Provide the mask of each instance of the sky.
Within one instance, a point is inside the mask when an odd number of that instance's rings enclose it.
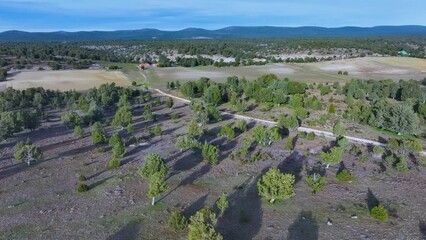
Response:
[[[173,0],[165,0],[150,1],[144,0],[5,0],[0,0],[0,31],[15,30],[47,32],[52,31],[109,30],[123,30],[149,28],[154,28],[164,30],[177,30],[192,27],[211,29],[216,29],[229,26],[320,26],[325,27],[358,26],[366,27],[384,25],[426,25],[426,0],[256,0]]]

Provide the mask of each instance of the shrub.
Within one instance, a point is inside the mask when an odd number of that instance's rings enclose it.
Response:
[[[323,162],[327,164],[327,168],[328,168],[330,164],[336,164],[340,162],[341,162],[342,157],[343,153],[343,149],[340,147],[333,147],[330,152],[321,152],[320,156]]]
[[[203,239],[214,240],[221,240],[224,238],[216,230],[217,222],[217,218],[215,213],[208,209],[202,209],[194,215],[190,217],[190,224],[188,225],[189,231],[188,236],[188,240],[199,240]]]
[[[83,192],[85,192],[89,190],[89,186],[85,184],[81,183],[80,182],[77,186],[76,191],[80,193]]]
[[[259,194],[263,197],[267,199],[270,203],[274,203],[275,199],[285,199],[289,198],[295,194],[294,191],[293,185],[295,181],[295,176],[291,174],[284,174],[280,172],[278,168],[273,167],[268,170],[258,181],[257,183]]]
[[[194,119],[190,121],[187,128],[187,134],[188,138],[193,139],[197,139],[202,136],[202,135],[204,132],[204,128],[198,124],[195,120],[196,119]]]
[[[388,213],[386,209],[381,205],[379,205],[371,209],[370,214],[372,217],[380,221],[387,221],[388,219]]]
[[[113,159],[108,162],[108,169],[116,169],[120,167],[121,163],[119,159],[117,158],[119,157],[113,157]]]
[[[134,129],[132,124],[128,124],[126,128],[127,133],[129,133],[129,134],[134,132]]]
[[[172,113],[170,116],[172,120],[177,120],[179,117],[179,113],[175,112],[176,113]]]
[[[244,120],[238,120],[236,123],[236,128],[240,130],[242,132],[248,131],[246,130],[248,129],[247,122]]]
[[[214,165],[217,164],[219,153],[219,147],[217,146],[212,145],[205,142],[203,146],[202,147],[202,152],[203,160],[208,162]]]
[[[359,161],[364,163],[368,162],[368,158],[365,154],[361,154],[359,157]]]
[[[201,149],[201,143],[199,142],[195,139],[189,139],[189,138],[185,136],[181,136],[177,138],[176,143],[176,148],[181,150],[182,151],[185,149],[190,149],[194,150]]]
[[[331,103],[329,106],[328,112],[329,114],[333,114],[336,113],[335,107],[334,104]]]
[[[346,130],[344,125],[338,121],[338,123],[337,121],[333,128],[333,134],[338,136],[342,136],[346,134]]]
[[[187,220],[180,212],[176,211],[174,211],[169,217],[167,222],[168,226],[176,232],[179,232],[183,230],[187,227]]]
[[[160,126],[159,125],[155,125],[154,127],[150,129],[150,132],[156,136],[158,136],[162,135],[162,130]]]
[[[309,132],[307,135],[307,140],[311,140],[311,141],[315,139],[315,133],[313,132]]]
[[[24,142],[23,141],[19,142],[15,145],[13,155],[16,160],[24,162],[26,162],[29,166],[32,161],[37,161],[41,159],[42,157],[42,153],[40,149],[34,145],[28,140]]]
[[[292,151],[294,148],[294,139],[296,139],[292,137],[288,137],[286,140],[284,147],[284,149],[288,151]]]
[[[84,131],[82,127],[81,126],[77,126],[74,128],[74,132],[73,133],[75,137],[80,138],[84,136]]]
[[[150,178],[154,173],[160,173],[164,176],[168,173],[168,168],[164,161],[159,154],[155,153],[151,153],[146,156],[145,160],[145,164],[139,169],[139,172],[142,177]]]
[[[345,169],[341,171],[336,174],[336,178],[341,181],[346,182],[351,182],[353,179],[352,174],[348,171],[350,170]]]
[[[380,154],[381,156],[384,152],[384,149],[380,146],[374,146],[373,151],[373,153],[379,155]]]
[[[87,178],[82,174],[80,174],[78,178],[79,179],[77,180],[82,182],[87,180]]]
[[[92,125],[91,129],[92,139],[93,144],[104,143],[107,141],[107,137],[106,136],[103,128],[101,123],[100,122],[96,122]]]
[[[171,108],[173,107],[174,103],[173,98],[169,97],[166,102],[166,107]]]
[[[235,132],[233,128],[230,124],[227,124],[223,126],[222,127],[218,135],[219,136],[221,137],[222,136],[227,138],[227,141],[232,140],[235,136]]]
[[[397,164],[396,162],[396,170],[400,172],[405,172],[409,170],[408,165],[407,158],[403,157],[400,157],[398,160]]]
[[[216,205],[220,211],[220,215],[223,215],[226,210],[227,209],[229,204],[228,201],[228,200],[225,194],[222,194],[220,198],[217,200]]]
[[[278,121],[280,125],[285,127],[286,128],[290,129],[294,129],[298,127],[299,127],[299,122],[296,116],[292,115],[287,115],[289,116],[282,116]]]
[[[309,187],[311,187],[313,191],[313,194],[315,194],[319,191],[325,188],[327,184],[327,181],[325,177],[315,174],[313,175],[311,175],[306,178],[306,181]]]

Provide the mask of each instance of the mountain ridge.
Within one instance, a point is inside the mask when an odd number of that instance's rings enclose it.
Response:
[[[380,36],[395,36],[418,35],[426,36],[426,26],[416,25],[404,25],[402,26],[386,26],[364,27],[349,26],[332,28],[312,26],[290,27],[264,26],[231,26],[213,30],[209,30],[201,28],[187,28],[173,31],[169,31],[150,28],[131,30],[99,31],[82,31],[72,32],[64,31],[42,32],[30,32],[15,30],[11,30],[0,33],[0,42],[39,42],[46,41],[50,42],[69,41],[119,40],[139,40],[162,39],[198,39],[202,38],[213,39],[252,38],[274,38],[297,37],[357,37]]]

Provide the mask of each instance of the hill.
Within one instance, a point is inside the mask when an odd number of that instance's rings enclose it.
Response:
[[[245,38],[265,38],[288,37],[338,37],[393,36],[420,35],[426,35],[426,26],[419,26],[411,25],[409,26],[387,26],[365,27],[343,27],[335,28],[313,27],[273,27],[269,26],[247,27],[230,27],[214,30],[209,30],[198,28],[191,28],[175,31],[164,31],[156,29],[125,30],[111,31],[90,31],[68,32],[63,31],[51,32],[28,32],[13,30],[0,33],[0,41],[4,42],[35,41],[33,42],[48,41],[77,41],[100,40],[138,40],[161,39],[201,39],[205,38],[210,39]]]

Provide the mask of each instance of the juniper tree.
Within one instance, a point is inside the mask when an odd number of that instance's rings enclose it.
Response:
[[[155,197],[157,197],[163,193],[168,190],[168,185],[165,181],[164,178],[165,176],[160,172],[156,172],[152,174],[149,179],[149,187],[148,196],[153,198],[152,199],[151,205],[154,205],[155,203]]]
[[[189,230],[188,235],[188,240],[201,240],[199,239],[208,240],[221,240],[224,238],[216,230],[217,222],[217,218],[215,213],[208,209],[202,209],[195,214],[196,215],[191,216],[190,220],[190,224],[188,226]]]
[[[139,174],[143,177],[148,178],[155,173],[159,173],[163,175],[165,178],[166,174],[167,176],[168,168],[164,161],[159,154],[155,153],[151,153],[146,156],[144,165],[139,169]]]
[[[273,167],[268,170],[258,181],[257,183],[259,194],[266,199],[271,203],[274,203],[276,199],[287,199],[294,195],[294,190],[293,185],[295,181],[295,176],[291,174],[284,174],[280,172],[278,168]]]

